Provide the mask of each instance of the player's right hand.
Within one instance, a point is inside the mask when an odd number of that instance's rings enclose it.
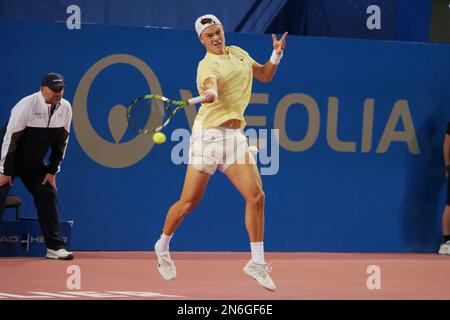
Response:
[[[204,98],[205,96],[204,101],[206,103],[211,103],[216,101],[218,95],[216,90],[212,88],[209,88],[203,92]]]
[[[0,173],[0,187],[4,185],[8,184],[12,186],[12,180],[11,176],[7,176]]]

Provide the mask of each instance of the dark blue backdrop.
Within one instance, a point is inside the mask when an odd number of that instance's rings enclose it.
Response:
[[[291,36],[277,74],[271,84],[254,83],[253,93],[266,94],[268,104],[250,104],[246,115],[266,116],[266,128],[279,128],[291,140],[301,141],[307,134],[312,140],[310,145],[294,152],[285,138],[281,138],[279,172],[275,175],[263,176],[266,199],[266,247],[268,251],[434,251],[439,241],[441,212],[443,208],[444,182],[442,154],[443,133],[450,114],[450,45],[439,45],[295,37]],[[142,73],[131,65],[122,63],[112,64],[97,75],[87,93],[87,105],[80,98],[87,83],[86,74],[93,65],[106,57],[122,53],[129,62],[139,58],[155,75],[164,95],[178,98],[182,89],[195,94],[195,71],[204,51],[194,32],[163,29],[83,25],[81,30],[69,31],[63,23],[33,23],[0,21],[0,71],[1,123],[5,122],[13,105],[22,97],[38,90],[40,77],[49,70],[65,74],[67,85],[65,97],[74,103],[74,123],[65,160],[58,178],[60,214],[63,220],[74,220],[72,250],[150,250],[161,229],[167,208],[179,197],[186,165],[174,165],[171,160],[171,151],[177,142],[152,147],[147,137],[136,137],[129,129],[118,145],[114,142],[107,122],[113,106],[127,104],[131,99],[150,90]],[[219,250],[242,251],[249,249],[244,222],[244,201],[220,172],[214,176],[200,205],[178,230],[170,248],[174,250]],[[270,56],[272,41],[269,35],[227,34],[227,43],[240,45],[262,64]],[[386,151],[377,151],[390,119],[397,134],[413,129],[404,141],[391,141]],[[32,200],[17,179],[13,190],[25,198],[24,215],[35,215]],[[336,142],[331,142],[333,126],[337,121],[337,138],[350,143],[350,151],[339,151]],[[188,122],[183,112],[172,123],[167,133],[179,127],[188,128]],[[89,121],[101,139],[97,140],[87,133],[87,122],[82,120],[83,109],[87,111]],[[142,159],[129,166],[119,166],[130,159],[142,149]],[[287,112],[286,121],[278,119],[287,99],[293,103]],[[310,118],[303,103],[309,96],[308,108],[318,115],[318,121]],[[371,146],[362,147],[363,133]],[[339,108],[336,116],[334,102],[337,98]],[[409,150],[415,140],[419,149]],[[373,117],[373,131],[368,125]]]
[[[194,30],[193,20],[204,13],[213,13],[218,16],[228,31],[263,33],[282,33],[289,30],[290,34],[314,36],[349,38],[395,40],[429,42],[429,36],[432,8],[432,0],[243,0],[231,2],[222,0],[207,1],[195,0],[185,1],[169,0],[5,0],[0,0],[0,18],[37,21],[65,21],[68,17],[67,8],[72,5],[77,5],[81,11],[81,23],[86,24],[101,24],[131,26],[155,26]],[[367,8],[372,5],[380,7],[381,29],[368,30],[365,22],[373,13],[367,13]]]

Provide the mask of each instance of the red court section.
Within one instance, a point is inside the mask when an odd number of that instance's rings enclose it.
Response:
[[[442,256],[435,254],[388,254],[366,253],[266,253],[266,260],[270,262],[273,269],[271,274],[278,287],[277,292],[270,292],[259,286],[256,281],[248,277],[242,270],[249,257],[249,253],[213,252],[173,252],[172,256],[177,266],[178,279],[168,282],[161,278],[156,268],[156,258],[153,252],[75,252],[76,258],[71,261],[56,261],[43,258],[0,258],[0,300],[21,299],[40,299],[44,300],[57,299],[164,299],[197,300],[253,300],[368,299],[450,299],[450,256]],[[73,288],[76,283],[80,288]],[[73,273],[74,268],[80,272]]]

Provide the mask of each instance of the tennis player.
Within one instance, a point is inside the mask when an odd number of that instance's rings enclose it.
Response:
[[[450,120],[447,126],[447,130],[445,135],[444,142],[443,150],[445,165],[445,174],[447,182],[447,194],[446,205],[442,217],[442,228],[443,240],[438,252],[439,254],[450,255]]]
[[[264,195],[261,178],[253,157],[248,149],[247,140],[242,131],[245,126],[244,112],[249,102],[251,95],[253,77],[263,82],[271,81],[282,58],[287,32],[278,41],[273,34],[273,51],[269,61],[262,65],[253,60],[246,51],[236,46],[226,46],[223,26],[216,16],[209,14],[198,17],[194,25],[200,41],[206,47],[206,55],[199,63],[197,71],[197,85],[199,93],[205,97],[194,123],[190,144],[190,159],[180,199],[169,209],[160,239],[155,244],[159,272],[166,281],[176,278],[176,268],[169,252],[169,243],[175,231],[186,215],[192,211],[202,198],[209,180],[217,168],[224,173],[246,200],[245,221],[250,240],[251,260],[244,266],[244,271],[266,289],[273,291],[277,288],[269,274],[271,269],[266,263],[264,257]]]

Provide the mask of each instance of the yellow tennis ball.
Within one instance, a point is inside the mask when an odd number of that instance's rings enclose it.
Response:
[[[165,142],[166,141],[166,137],[164,133],[160,132],[156,132],[153,136],[153,139],[154,143],[159,144],[161,144]]]

